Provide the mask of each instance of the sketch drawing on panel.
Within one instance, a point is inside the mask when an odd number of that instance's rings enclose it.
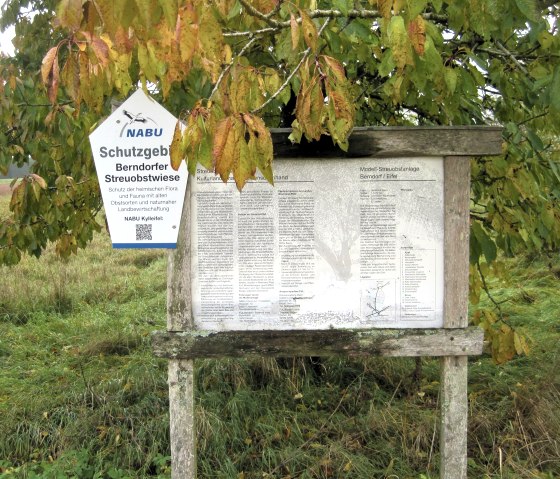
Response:
[[[395,312],[394,310],[395,302],[394,292],[395,288],[395,280],[374,280],[362,290],[362,318],[369,320],[374,320],[379,319],[386,320],[394,318]]]

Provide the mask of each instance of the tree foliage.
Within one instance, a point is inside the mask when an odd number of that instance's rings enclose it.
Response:
[[[15,264],[24,251],[38,256],[49,241],[56,242],[59,254],[66,255],[85,245],[100,227],[96,215],[102,207],[87,137],[96,122],[110,111],[111,99],[123,99],[137,84],[151,91],[171,111],[182,118],[186,129],[177,128],[172,148],[172,164],[175,168],[184,160],[193,174],[198,163],[227,180],[232,175],[239,189],[259,172],[272,183],[272,145],[268,127],[291,126],[293,141],[312,141],[328,134],[339,148],[347,148],[348,136],[354,125],[463,125],[497,123],[504,125],[504,156],[473,160],[471,260],[472,302],[477,302],[481,291],[487,290],[484,278],[490,267],[498,268],[498,251],[508,254],[557,249],[560,236],[560,170],[558,140],[560,125],[560,38],[558,32],[559,4],[548,0],[294,0],[8,0],[3,9],[1,27],[16,24],[16,57],[0,59],[1,169],[33,159],[33,174],[19,181],[13,192],[10,217],[0,225],[0,263]],[[495,314],[478,318],[489,332],[509,327],[506,319]]]

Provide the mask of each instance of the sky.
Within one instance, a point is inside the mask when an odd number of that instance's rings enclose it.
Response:
[[[14,28],[12,27],[0,34],[0,51],[8,55],[14,55],[14,49],[11,41],[15,34]],[[0,0],[0,16],[1,14],[1,10],[6,0]]]

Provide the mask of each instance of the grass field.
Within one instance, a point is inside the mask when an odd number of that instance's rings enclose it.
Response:
[[[17,267],[0,269],[0,478],[170,478],[169,463],[166,361],[153,358],[149,345],[150,331],[165,328],[166,254],[157,250],[112,250],[107,235],[98,235],[90,247],[68,262],[60,262],[50,250],[39,260],[25,258]],[[197,412],[199,477],[206,479],[307,478],[438,478],[438,419],[439,361],[422,359],[420,375],[414,359],[365,359],[279,359],[199,361],[197,367]],[[487,355],[470,361],[469,478],[525,478],[550,479],[560,477],[560,292],[559,256],[509,260],[510,281],[492,286],[512,324],[532,339],[531,354],[497,367]],[[0,210],[8,204],[4,196]]]

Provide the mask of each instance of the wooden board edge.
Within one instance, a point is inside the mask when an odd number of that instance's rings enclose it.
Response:
[[[168,331],[157,331],[152,334],[152,349],[156,356],[171,359],[217,358],[224,357],[256,357],[260,356],[279,357],[308,356],[361,356],[374,355],[391,357],[450,356],[469,356],[482,354],[483,344],[483,331],[477,327],[452,329],[407,329],[389,330],[385,329],[365,330],[327,330],[251,331],[225,331],[221,332],[195,331],[172,332]]]

